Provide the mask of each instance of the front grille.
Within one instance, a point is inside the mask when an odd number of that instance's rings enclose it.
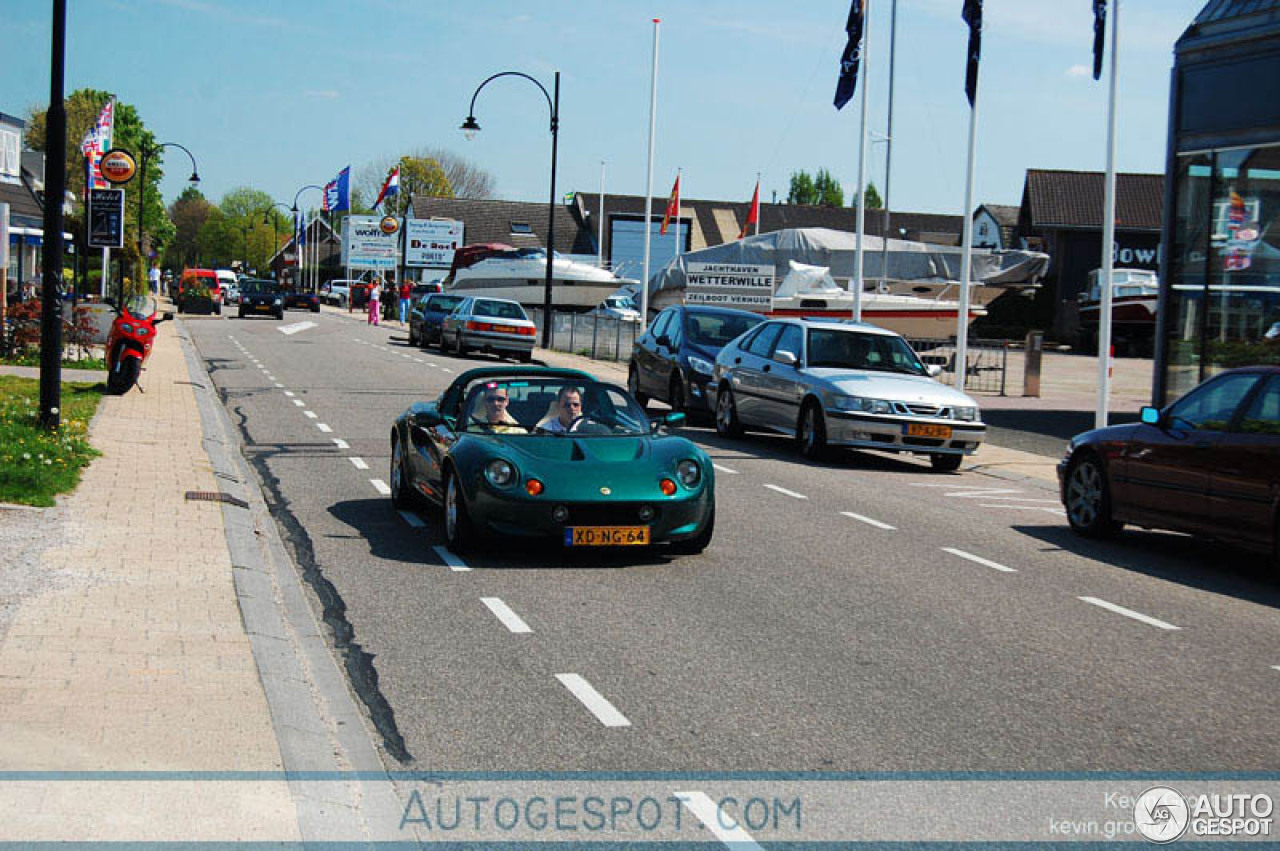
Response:
[[[658,506],[646,503],[615,503],[611,504],[588,504],[578,505],[570,504],[566,506],[569,510],[569,515],[564,525],[638,525],[657,521],[661,516],[661,510]],[[639,516],[640,508],[645,505],[650,505],[655,515],[648,521],[642,521]]]
[[[901,440],[904,444],[908,445],[926,447],[942,447],[947,441],[938,439],[906,436]]]
[[[894,402],[894,407],[897,414],[908,416],[915,416],[937,418],[952,418],[952,413],[949,407],[933,405],[923,403],[916,403]]]

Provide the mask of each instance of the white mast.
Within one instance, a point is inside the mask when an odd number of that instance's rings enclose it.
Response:
[[[647,175],[645,203],[644,234],[643,269],[641,287],[641,303],[640,334],[644,333],[647,326],[651,231],[653,164],[655,143],[659,36],[660,19],[654,17],[650,118]]]
[[[858,81],[861,86],[861,118],[856,229],[856,254],[852,318],[856,321],[862,321],[862,303],[864,284],[864,257],[863,242],[865,234],[865,195],[867,148],[868,144],[868,104],[869,72],[870,64],[868,55],[872,0],[866,0],[864,8],[861,60],[862,79]]]
[[[1113,290],[1113,248],[1115,236],[1115,162],[1117,117],[1116,110],[1120,0],[1114,0],[1111,25],[1111,58],[1107,145],[1107,161],[1105,181],[1102,246],[1101,301],[1099,313],[1097,395],[1095,427],[1100,428],[1107,426],[1112,363],[1111,356]]]
[[[605,194],[605,174],[606,162],[601,160],[601,184],[599,204],[598,243],[598,264],[602,269],[604,265],[603,256]]]

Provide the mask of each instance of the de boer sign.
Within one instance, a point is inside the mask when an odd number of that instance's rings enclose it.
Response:
[[[449,220],[426,220],[406,219],[405,224],[405,265],[410,267],[444,269],[451,268],[456,250],[463,242],[464,227],[462,222]]]
[[[89,247],[118,248],[123,247],[124,216],[124,189],[92,189],[90,193],[88,211],[89,226],[88,243]]]

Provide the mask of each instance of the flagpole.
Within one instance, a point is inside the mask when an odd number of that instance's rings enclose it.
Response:
[[[756,211],[755,230],[753,234],[759,236],[760,228],[760,219],[758,194],[761,180],[761,172],[757,172],[756,203],[755,201]]]
[[[1111,354],[1113,290],[1113,250],[1115,234],[1115,186],[1116,182],[1115,163],[1117,114],[1116,109],[1120,0],[1114,0],[1111,25],[1111,58],[1107,142],[1107,159],[1104,200],[1102,250],[1101,299],[1099,319],[1097,381],[1098,389],[1094,427],[1101,428],[1107,426],[1112,363]]]
[[[889,75],[887,105],[886,150],[883,207],[882,242],[882,279],[888,291],[888,242],[891,226],[890,191],[891,173],[891,159],[893,139],[893,119],[896,37],[896,22],[897,0],[891,0],[891,25],[889,45]]]
[[[968,146],[968,157],[964,203],[963,240],[960,299],[957,321],[957,340],[955,361],[956,379],[955,387],[963,393],[966,378],[968,319],[970,304],[970,294],[973,222],[971,212],[973,204],[976,158],[976,134],[979,98],[976,85],[971,109]]]
[[[601,184],[599,210],[598,235],[598,266],[604,269],[603,253],[605,196],[605,174],[606,162],[601,160]]]
[[[650,116],[646,193],[645,202],[643,264],[641,294],[641,312],[639,333],[644,334],[647,328],[648,319],[650,255],[653,167],[656,126],[656,115],[659,37],[660,19],[654,17]]]
[[[676,205],[675,228],[674,239],[675,237],[675,250],[674,257],[678,258],[681,252],[680,225],[683,187],[679,187],[682,173],[682,168],[677,168],[677,184]]]
[[[866,166],[868,139],[868,96],[870,63],[868,57],[871,10],[872,5],[871,0],[866,0],[864,8],[861,60],[862,71],[861,88],[861,122],[859,156],[858,189],[856,228],[856,250],[853,310],[853,319],[860,322],[862,318],[862,306],[864,270],[865,200]]]

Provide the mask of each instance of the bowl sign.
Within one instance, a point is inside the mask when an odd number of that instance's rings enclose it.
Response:
[[[129,182],[135,175],[137,167],[133,156],[127,151],[123,149],[112,149],[102,156],[99,166],[102,176],[112,184],[121,184]]]
[[[396,217],[388,215],[381,219],[379,226],[383,233],[390,234],[394,234],[400,227],[399,221]]]

